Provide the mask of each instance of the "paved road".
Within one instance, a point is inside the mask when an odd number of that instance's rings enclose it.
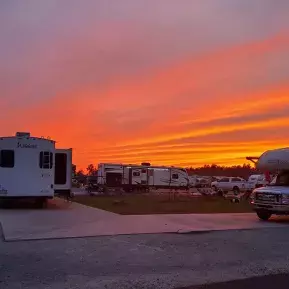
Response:
[[[176,234],[164,234],[100,237],[50,240],[0,242],[0,289],[7,289],[37,289],[64,289],[69,288],[98,289],[102,288],[111,289],[157,289],[162,288],[169,289],[195,285],[211,282],[219,282],[269,274],[288,273],[289,263],[289,231],[283,228],[265,228],[267,229],[189,234],[182,235]]]
[[[288,289],[289,284],[289,274],[278,274],[274,275],[268,275],[266,276],[249,278],[244,280],[236,280],[227,282],[217,283],[206,285],[194,286],[183,288],[178,288],[181,289],[256,289],[260,288],[265,289],[270,289],[274,288],[279,289]]]

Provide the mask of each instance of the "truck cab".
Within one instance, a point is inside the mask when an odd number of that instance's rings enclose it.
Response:
[[[253,191],[251,198],[251,203],[253,208],[260,220],[268,220],[273,214],[278,215],[289,215],[289,147],[284,149],[280,149],[272,150],[266,152],[261,156],[256,164],[256,169],[270,172],[275,172],[275,176],[273,178],[271,182],[263,187],[257,188]]]
[[[289,215],[289,170],[282,170],[274,177],[271,183],[263,187],[255,189],[253,192],[252,199],[253,197],[252,204],[254,209],[261,220],[268,220],[273,214],[280,215]]]

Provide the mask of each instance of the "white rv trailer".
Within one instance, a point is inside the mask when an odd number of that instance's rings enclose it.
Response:
[[[283,215],[289,215],[289,148],[283,148],[281,149],[269,150],[264,153],[257,159],[256,166],[257,169],[268,173],[275,173],[276,175],[271,182],[263,187],[257,188],[253,191],[251,204],[252,204],[255,211],[260,219],[264,220],[268,220],[272,214]]]
[[[101,163],[98,165],[97,176],[97,183],[99,187],[122,187],[123,181],[123,174],[124,166],[126,165],[119,164],[105,163]]]
[[[48,198],[53,198],[55,193],[64,194],[70,193],[71,188],[72,170],[72,149],[55,149],[55,141],[49,139],[34,137],[30,136],[30,133],[16,133],[16,136],[6,137],[0,137],[0,200],[20,198],[32,198],[41,204],[45,203]]]
[[[137,187],[141,188],[142,187],[160,189],[168,189],[172,188],[177,189],[181,189],[188,188],[189,184],[188,174],[186,170],[182,168],[172,167],[150,166],[126,166],[124,169],[124,176],[123,180],[124,182],[124,186],[130,188]]]
[[[136,165],[118,164],[108,164],[103,163],[98,165],[98,182],[100,186],[115,187],[121,187],[126,190],[156,188],[156,189],[161,188],[166,189],[170,188],[179,189],[187,189],[189,186],[189,180],[187,171],[183,168],[162,166],[152,166],[149,164]]]

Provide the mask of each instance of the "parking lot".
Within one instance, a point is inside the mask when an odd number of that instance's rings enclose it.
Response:
[[[288,272],[288,250],[289,246],[288,218],[280,217],[266,223],[258,220],[254,214],[200,214],[123,216],[55,198],[46,209],[33,209],[29,208],[0,210],[0,218],[4,237],[0,245],[0,289],[28,288],[32,289],[98,288],[102,289],[131,288],[167,289],[200,284],[238,279],[268,274]]]
[[[277,273],[288,272],[289,232],[283,228],[267,228],[255,230],[235,230],[183,235],[173,234],[157,234],[114,236],[107,236],[87,238],[7,242],[0,242],[0,289],[15,289],[19,288],[28,289],[64,289],[68,288],[103,289],[170,289],[199,284],[232,280]]]

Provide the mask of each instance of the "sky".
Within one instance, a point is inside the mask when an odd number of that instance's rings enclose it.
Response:
[[[245,156],[257,156],[268,149],[289,146],[289,0],[127,0],[5,0],[0,2],[0,111],[1,136],[14,135],[16,131],[29,131],[35,136],[48,136],[57,141],[58,148],[73,147],[73,161],[79,169],[85,169],[89,163],[96,164],[100,162],[127,163],[149,162],[156,165],[197,166],[208,164],[232,165],[246,163]]]

